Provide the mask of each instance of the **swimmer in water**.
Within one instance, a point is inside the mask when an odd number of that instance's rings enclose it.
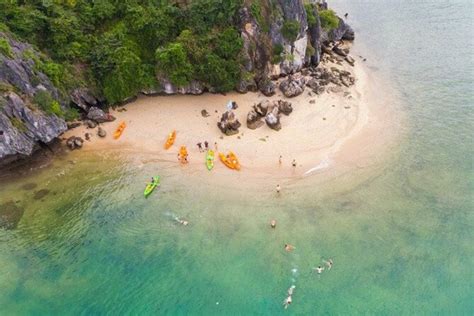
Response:
[[[317,268],[313,268],[313,270],[314,270],[319,274],[320,274],[324,271],[324,267],[318,266]]]
[[[290,294],[283,302],[284,308],[287,309],[288,307],[292,302],[292,297]]]
[[[292,295],[294,290],[296,287],[297,286],[293,285],[288,289],[288,295],[291,296]]]
[[[293,245],[289,244],[285,244],[285,245],[284,249],[288,252],[289,252],[295,249],[295,247]]]
[[[271,220],[270,224],[272,228],[276,228],[276,220],[272,219],[274,220]]]
[[[328,261],[324,260],[323,261],[327,266],[328,270],[329,270],[331,269],[333,265],[333,260],[331,259],[326,260]]]
[[[175,217],[175,219],[178,223],[184,225],[182,226],[186,226],[190,223],[188,221],[180,219],[177,217]]]

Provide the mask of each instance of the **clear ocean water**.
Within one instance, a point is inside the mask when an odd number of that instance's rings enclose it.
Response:
[[[270,315],[433,314],[466,315],[474,313],[474,249],[473,156],[474,4],[470,1],[388,1],[330,1],[339,14],[349,13],[348,21],[356,30],[355,54],[363,55],[370,70],[391,84],[399,97],[404,119],[399,144],[377,167],[333,179],[321,186],[306,181],[303,185],[294,184],[278,199],[268,190],[251,191],[216,188],[211,184],[188,182],[185,171],[178,172],[167,162],[152,158],[146,163],[125,160],[110,153],[79,153],[59,158],[52,164],[35,171],[28,177],[0,181],[0,206],[24,213],[15,230],[0,230],[0,315],[101,315],[105,314],[202,315]],[[167,182],[146,201],[142,196],[144,181],[158,171]],[[334,259],[334,267],[319,276],[311,271],[326,258]],[[292,304],[286,311],[281,305],[291,284],[296,286]],[[173,217],[187,218],[191,223],[187,228],[177,224]],[[282,250],[285,243],[295,244],[296,250],[288,254]],[[277,230],[268,229],[269,218],[278,218]]]

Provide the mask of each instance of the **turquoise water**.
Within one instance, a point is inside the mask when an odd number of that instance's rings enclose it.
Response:
[[[358,36],[355,50],[368,59],[366,63],[375,75],[390,81],[398,96],[406,121],[400,129],[400,142],[380,165],[332,179],[322,185],[311,178],[287,187],[279,198],[265,188],[255,190],[220,188],[207,181],[189,180],[192,175],[185,168],[177,170],[168,162],[151,157],[141,157],[131,162],[112,153],[104,156],[79,153],[64,157],[30,175],[0,184],[0,206],[24,210],[24,214],[15,230],[0,230],[0,315],[77,314],[251,315],[299,314],[472,314],[474,310],[473,181],[473,47],[473,3],[460,1],[419,3],[385,1],[357,2],[333,1],[339,13],[347,12]],[[157,171],[164,178],[163,186],[147,200],[142,198],[144,182]],[[334,268],[318,276],[310,270],[329,257],[334,260]],[[292,305],[285,311],[281,305],[287,289],[296,284]],[[174,220],[176,216],[189,219],[189,227],[178,225]],[[282,249],[285,243],[295,244],[296,250],[288,254]],[[277,230],[268,229],[270,218],[278,219]],[[48,189],[46,196],[39,198],[40,189]]]

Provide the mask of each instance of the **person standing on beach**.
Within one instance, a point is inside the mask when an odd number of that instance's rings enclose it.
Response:
[[[281,187],[278,183],[276,187],[276,192],[279,194],[281,190]]]
[[[279,159],[279,164],[281,167],[282,163],[282,157],[280,154]]]
[[[214,143],[215,150],[217,153],[218,149],[217,142]]]
[[[200,142],[198,143],[197,144],[197,145],[199,149],[200,152],[202,152],[202,143]]]
[[[207,151],[209,149],[209,145],[207,141],[204,142],[205,148]]]
[[[297,164],[295,159],[293,159],[292,164],[293,167],[296,168]]]

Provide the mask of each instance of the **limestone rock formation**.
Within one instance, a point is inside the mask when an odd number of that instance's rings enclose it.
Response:
[[[227,110],[229,111],[224,112],[220,120],[217,124],[218,128],[222,131],[221,132],[228,136],[234,135],[238,133],[239,133],[239,129],[241,125],[241,124],[237,118],[236,119],[235,113],[231,110]]]
[[[305,78],[298,74],[296,75],[292,75],[288,76],[288,78],[282,81],[280,85],[280,89],[287,98],[295,97],[303,93],[305,88]]]

